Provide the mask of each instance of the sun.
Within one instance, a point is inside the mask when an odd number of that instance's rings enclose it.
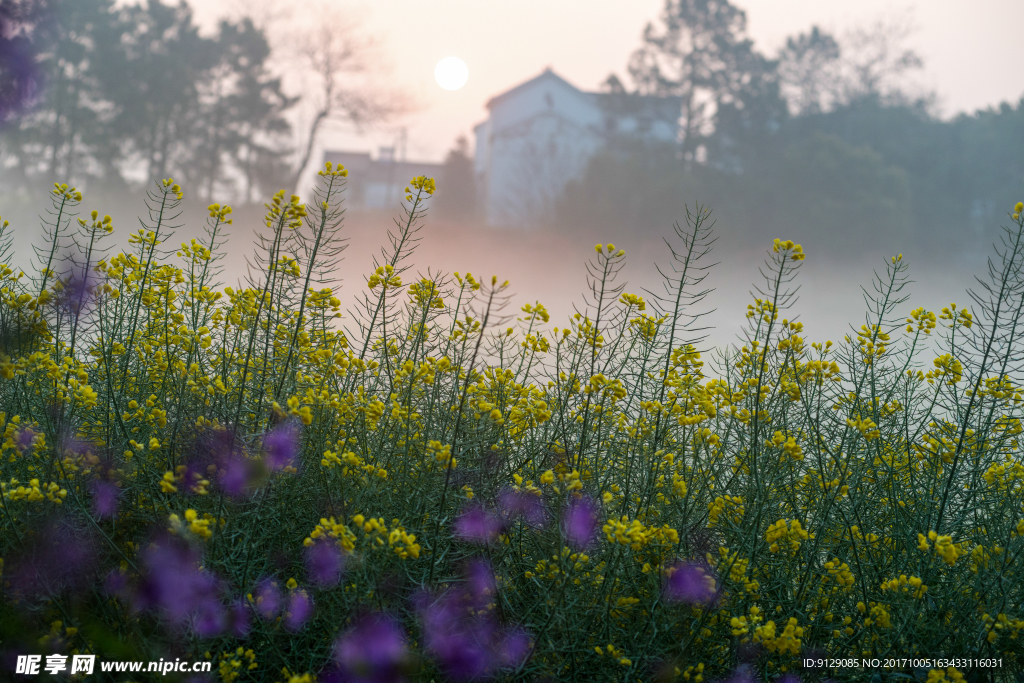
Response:
[[[452,91],[457,90],[463,86],[468,81],[468,67],[462,60],[454,56],[450,56],[439,61],[435,67],[434,73],[435,79],[439,86],[447,90]]]

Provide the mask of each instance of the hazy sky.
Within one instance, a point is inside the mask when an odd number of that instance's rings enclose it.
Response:
[[[579,88],[593,91],[612,70],[624,76],[628,55],[638,47],[644,25],[658,16],[664,0],[523,0],[513,3],[490,0],[439,0],[429,3],[406,0],[294,0],[278,5],[296,22],[322,21],[315,7],[332,6],[336,17],[360,17],[365,31],[380,42],[380,79],[408,94],[419,106],[415,114],[362,135],[341,129],[329,132],[324,141],[331,148],[370,151],[395,139],[399,128],[407,127],[409,159],[440,160],[459,134],[470,134],[473,126],[486,118],[486,100],[534,76],[549,66]],[[910,16],[917,29],[907,43],[923,57],[926,67],[915,79],[922,87],[938,92],[944,116],[1021,99],[1024,89],[1024,0],[924,0],[904,3],[879,0],[733,0],[747,12],[748,33],[760,50],[772,56],[785,39],[816,24],[838,35],[851,26],[867,24],[883,16]],[[434,82],[433,69],[438,60],[454,54],[467,62],[470,72],[468,85],[455,92],[444,91]],[[239,0],[192,0],[198,18],[209,27],[218,16],[242,6]],[[260,0],[246,0],[247,7]]]

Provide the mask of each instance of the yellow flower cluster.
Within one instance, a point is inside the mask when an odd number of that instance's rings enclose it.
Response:
[[[610,243],[606,245],[600,244],[595,244],[595,252],[603,256],[607,253],[607,258],[620,258],[625,256],[625,251],[621,249],[616,250],[615,245]]]
[[[436,189],[435,182],[433,178],[422,176],[416,176],[410,182],[410,187],[420,193],[425,193],[428,195],[432,195]],[[406,188],[407,201],[412,201],[411,191],[409,187]]]
[[[365,472],[369,475],[378,477],[381,479],[387,479],[388,473],[386,469],[377,467],[372,464],[367,463],[361,458],[351,451],[346,451],[339,454],[330,450],[326,450],[321,461],[321,465],[328,469],[338,466],[342,467],[341,474],[346,476],[357,470]]]
[[[936,315],[932,312],[926,311],[923,307],[919,307],[911,312],[911,316],[906,319],[907,325],[906,332],[918,331],[930,335],[932,330],[936,327]]]
[[[326,162],[324,169],[318,171],[318,175],[325,177],[348,177],[348,170],[341,164],[337,164],[336,168],[332,162]]]
[[[167,530],[174,534],[180,534],[183,530],[187,530],[202,540],[208,540],[212,537],[213,533],[209,526],[216,520],[211,513],[205,513],[201,516],[193,509],[187,509],[184,514],[187,525],[182,522],[178,515],[172,513],[169,517],[169,521],[171,525]]]
[[[159,483],[161,490],[165,493],[174,493],[178,491],[178,486],[185,486],[186,490],[192,493],[200,495],[207,495],[208,491],[206,487],[211,483],[199,473],[194,471],[190,472],[185,465],[181,465],[176,468],[175,472],[167,471],[164,473]],[[187,477],[190,481],[185,481]]]
[[[848,565],[837,559],[825,563],[824,567],[826,573],[823,577],[823,581],[834,580],[839,588],[847,593],[853,588],[855,581],[854,577]]]
[[[744,499],[740,496],[726,496],[717,496],[709,505],[709,517],[708,526],[711,527],[718,525],[723,515],[737,525],[742,518],[744,513]]]
[[[773,252],[778,253],[783,252],[788,253],[789,257],[794,261],[799,261],[804,260],[805,255],[800,244],[795,244],[790,240],[783,241],[775,238],[773,246]]]
[[[252,671],[258,667],[253,649],[245,649],[239,646],[235,652],[224,652],[220,655],[218,669],[221,679],[225,683],[232,683],[238,679],[245,671]],[[206,659],[211,658],[210,653],[206,652]]]
[[[927,675],[926,683],[964,683],[966,680],[962,673],[954,667],[948,667],[945,671],[941,669],[930,669]]]
[[[402,283],[400,276],[394,274],[394,266],[387,264],[377,268],[368,280],[368,287],[372,290],[381,285],[383,290],[399,288]]]
[[[793,435],[786,436],[780,431],[774,432],[772,441],[776,447],[781,447],[786,456],[794,461],[802,461],[804,458],[802,448]]]
[[[928,542],[928,539],[935,543],[935,552],[944,560],[947,565],[954,565],[956,561],[965,551],[961,544],[954,544],[951,537],[947,535],[939,535],[934,531],[929,531],[927,538],[922,534],[918,533],[918,549],[924,552],[930,551],[931,547]]]
[[[799,550],[801,542],[814,537],[802,528],[799,520],[792,520],[780,519],[768,527],[766,534],[766,541],[770,544],[769,551],[776,554],[781,549],[786,551],[790,554],[794,554]]]
[[[916,598],[922,598],[927,590],[927,586],[923,584],[922,579],[916,576],[912,576],[908,578],[905,574],[901,574],[898,578],[894,578],[882,582],[881,587],[881,591],[901,591],[905,593],[910,593]]]
[[[602,527],[608,541],[628,546],[634,550],[638,550],[651,543],[666,543],[677,544],[679,540],[678,532],[666,524],[661,527],[648,527],[636,519],[631,520],[625,515],[618,519],[610,519]]]
[[[36,478],[31,479],[27,486],[21,484],[18,479],[12,478],[9,483],[0,482],[0,498],[14,502],[25,500],[29,502],[37,502],[48,500],[58,505],[62,504],[67,495],[67,490],[54,482],[43,484]]]
[[[321,518],[320,522],[303,542],[304,546],[308,547],[314,544],[316,540],[326,536],[335,540],[339,547],[349,552],[354,551],[356,538],[350,529],[345,525],[336,521],[334,517],[328,518]]]
[[[987,632],[986,639],[989,643],[993,643],[998,639],[1001,634],[1006,635],[1012,640],[1016,640],[1021,631],[1024,630],[1024,620],[1018,619],[1011,619],[1004,613],[999,613],[995,619],[990,614],[985,613],[982,618],[983,623]]]
[[[632,661],[626,656],[623,650],[616,648],[611,644],[608,644],[606,648],[603,648],[599,646],[594,647],[595,652],[600,656],[609,656],[617,660],[620,665],[628,667],[632,665]]]
[[[862,417],[859,415],[855,415],[845,421],[848,426],[857,430],[869,441],[879,438],[881,434],[879,428],[870,417]]]
[[[798,625],[798,619],[791,616],[781,633],[777,633],[775,621],[769,621],[762,626],[755,628],[752,640],[765,646],[770,652],[797,655],[800,651],[804,629]]]

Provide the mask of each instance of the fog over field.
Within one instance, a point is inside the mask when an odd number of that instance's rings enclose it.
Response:
[[[711,207],[719,239],[709,259],[706,345],[731,343],[739,332],[764,253],[776,237],[802,243],[808,256],[797,280],[801,297],[790,315],[804,321],[809,339],[837,339],[864,319],[861,290],[888,258],[902,252],[911,266],[906,309],[968,303],[964,290],[980,272],[1012,204],[1024,194],[1024,72],[1009,66],[1024,60],[1024,42],[1015,37],[1024,15],[1019,2],[981,2],[965,17],[958,3],[818,3],[751,0],[704,17],[697,4],[668,4],[684,23],[666,24],[662,2],[497,5],[457,2],[434,8],[422,22],[392,22],[388,11],[413,12],[410,3],[308,2],[210,2],[179,7],[90,0],[76,4],[21,5],[9,18],[11,54],[33,56],[4,66],[10,86],[0,114],[0,214],[12,222],[16,254],[24,266],[50,183],[67,182],[85,190],[85,208],[113,214],[118,246],[135,230],[147,182],[172,176],[185,187],[186,211],[175,241],[200,236],[204,205],[215,202],[236,207],[223,280],[238,281],[266,200],[279,188],[308,198],[325,155],[364,154],[350,176],[340,297],[349,302],[359,289],[400,200],[404,169],[429,168],[439,187],[411,267],[421,272],[469,272],[511,280],[514,306],[540,300],[552,314],[551,326],[564,325],[586,286],[584,264],[599,241],[626,248],[626,292],[659,287],[655,263],[667,264],[663,238],[697,201]],[[704,75],[678,68],[686,55],[657,36],[680,37],[688,31],[697,40],[719,40],[719,52],[696,53]],[[452,89],[433,78],[435,64],[446,55],[464,60],[469,74]],[[112,49],[67,31],[74,22],[152,50]],[[652,125],[615,102],[676,110]],[[370,205],[369,184],[387,170],[392,201]],[[498,128],[511,117],[527,127],[511,142]],[[586,116],[620,117],[598,133]]]

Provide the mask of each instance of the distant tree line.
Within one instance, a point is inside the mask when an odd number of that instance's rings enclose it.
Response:
[[[215,35],[202,37],[186,3],[173,6],[150,0],[144,4],[116,6],[113,0],[51,0],[17,3],[22,11],[14,21],[32,83],[19,107],[5,107],[0,135],[0,161],[7,190],[31,186],[37,178],[68,179],[82,185],[101,185],[114,191],[147,179],[173,176],[206,197],[212,197],[228,183],[235,194],[250,196],[276,187],[287,173],[285,137],[291,129],[283,114],[296,100],[283,94],[280,81],[268,72],[269,45],[265,36],[248,20],[221,22]]]
[[[909,244],[945,250],[977,241],[989,243],[1007,209],[1024,195],[1024,101],[943,121],[935,115],[934,96],[910,91],[905,75],[923,64],[919,56],[902,46],[908,27],[900,22],[881,22],[837,38],[818,28],[791,38],[773,59],[759,53],[746,35],[745,14],[726,0],[667,0],[658,25],[648,24],[641,45],[627,64],[632,90],[615,74],[604,83],[607,91],[682,97],[679,145],[653,148],[627,138],[611,140],[606,152],[592,160],[583,178],[570,184],[556,206],[553,225],[565,230],[606,232],[625,229],[658,234],[683,214],[686,202],[710,202],[727,226],[722,235],[739,246],[761,244],[765,237],[787,236],[841,249],[887,249]]]
[[[361,122],[384,119],[400,110],[403,104],[361,84],[354,72],[371,72],[367,59],[370,43],[355,31],[355,26],[333,15],[322,25],[285,37],[306,76],[303,97],[310,103],[309,122],[290,113],[300,98],[287,95],[271,66],[271,43],[265,31],[248,18],[220,21],[212,35],[201,34],[188,3],[142,0],[130,4],[111,0],[0,0],[0,180],[7,198],[44,182],[64,181],[110,194],[136,190],[151,179],[171,176],[189,189],[189,197],[201,200],[259,201],[282,187],[295,192],[303,169],[310,163],[318,134],[332,121]]]

